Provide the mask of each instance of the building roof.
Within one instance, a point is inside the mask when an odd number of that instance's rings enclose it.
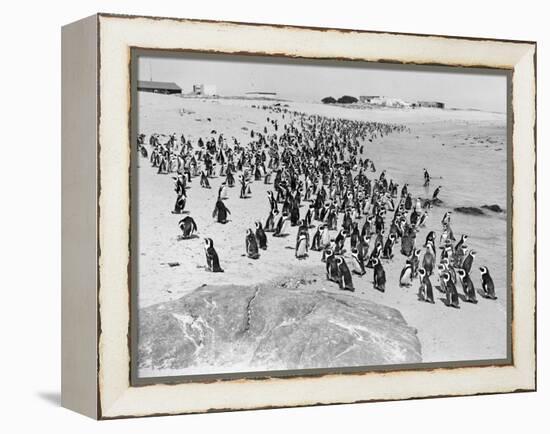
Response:
[[[138,81],[138,89],[152,89],[175,90],[180,90],[181,92],[181,89],[176,83],[172,82],[144,81]]]

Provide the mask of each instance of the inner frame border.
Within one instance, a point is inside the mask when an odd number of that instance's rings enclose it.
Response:
[[[130,315],[128,330],[128,347],[130,358],[129,381],[130,387],[135,387],[159,384],[170,385],[190,383],[210,383],[215,381],[244,380],[290,379],[304,377],[318,377],[326,375],[359,374],[370,372],[427,371],[456,368],[513,366],[513,292],[512,288],[513,244],[513,133],[514,117],[512,101],[513,85],[513,70],[506,68],[443,65],[439,64],[370,61],[348,58],[332,58],[328,59],[253,52],[235,52],[185,49],[163,49],[132,46],[128,48],[130,53],[128,91],[130,96],[129,121],[130,164],[129,173],[130,196],[129,205],[130,209],[128,283]],[[138,173],[136,165],[139,156],[135,144],[137,140],[139,117],[139,109],[137,105],[138,58],[143,56],[162,58],[181,58],[190,54],[208,57],[225,57],[232,61],[241,61],[252,58],[259,62],[271,61],[278,64],[291,64],[328,65],[335,66],[339,62],[345,62],[359,68],[373,68],[395,70],[414,70],[435,72],[470,73],[505,76],[507,89],[506,118],[507,143],[506,172],[507,195],[506,206],[507,233],[506,272],[507,299],[506,316],[506,349],[507,357],[502,359],[490,359],[421,363],[361,366],[330,368],[320,368],[241,372],[231,373],[164,376],[140,378],[137,374],[138,318],[138,245]]]

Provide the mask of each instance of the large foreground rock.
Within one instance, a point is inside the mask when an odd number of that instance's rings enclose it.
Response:
[[[184,370],[192,372],[209,372],[248,371],[357,366],[421,362],[421,348],[415,329],[407,325],[399,311],[345,293],[336,294],[318,290],[231,286],[202,287],[179,299],[151,306],[139,310],[139,367],[148,371],[167,370]]]

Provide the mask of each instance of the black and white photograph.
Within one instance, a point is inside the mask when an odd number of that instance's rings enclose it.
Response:
[[[223,374],[288,372],[403,367],[484,365],[509,362],[509,282],[508,73],[501,71],[431,67],[389,66],[347,61],[326,61],[189,53],[168,54],[143,51],[133,59],[133,243],[134,360],[137,379]]]

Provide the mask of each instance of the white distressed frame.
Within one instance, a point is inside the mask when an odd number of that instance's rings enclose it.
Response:
[[[99,15],[99,186],[98,198],[99,280],[98,296],[100,325],[98,347],[98,418],[203,412],[226,409],[245,409],[427,397],[509,392],[536,389],[535,324],[535,226],[535,121],[535,82],[536,48],[535,43],[302,28],[279,26]],[[130,387],[128,338],[130,307],[128,284],[129,243],[129,172],[130,162],[129,123],[130,91],[129,82],[130,47],[281,55],[323,59],[339,58],[406,63],[493,67],[513,69],[513,238],[513,366],[477,367],[366,373],[263,380],[228,380],[216,382]]]

